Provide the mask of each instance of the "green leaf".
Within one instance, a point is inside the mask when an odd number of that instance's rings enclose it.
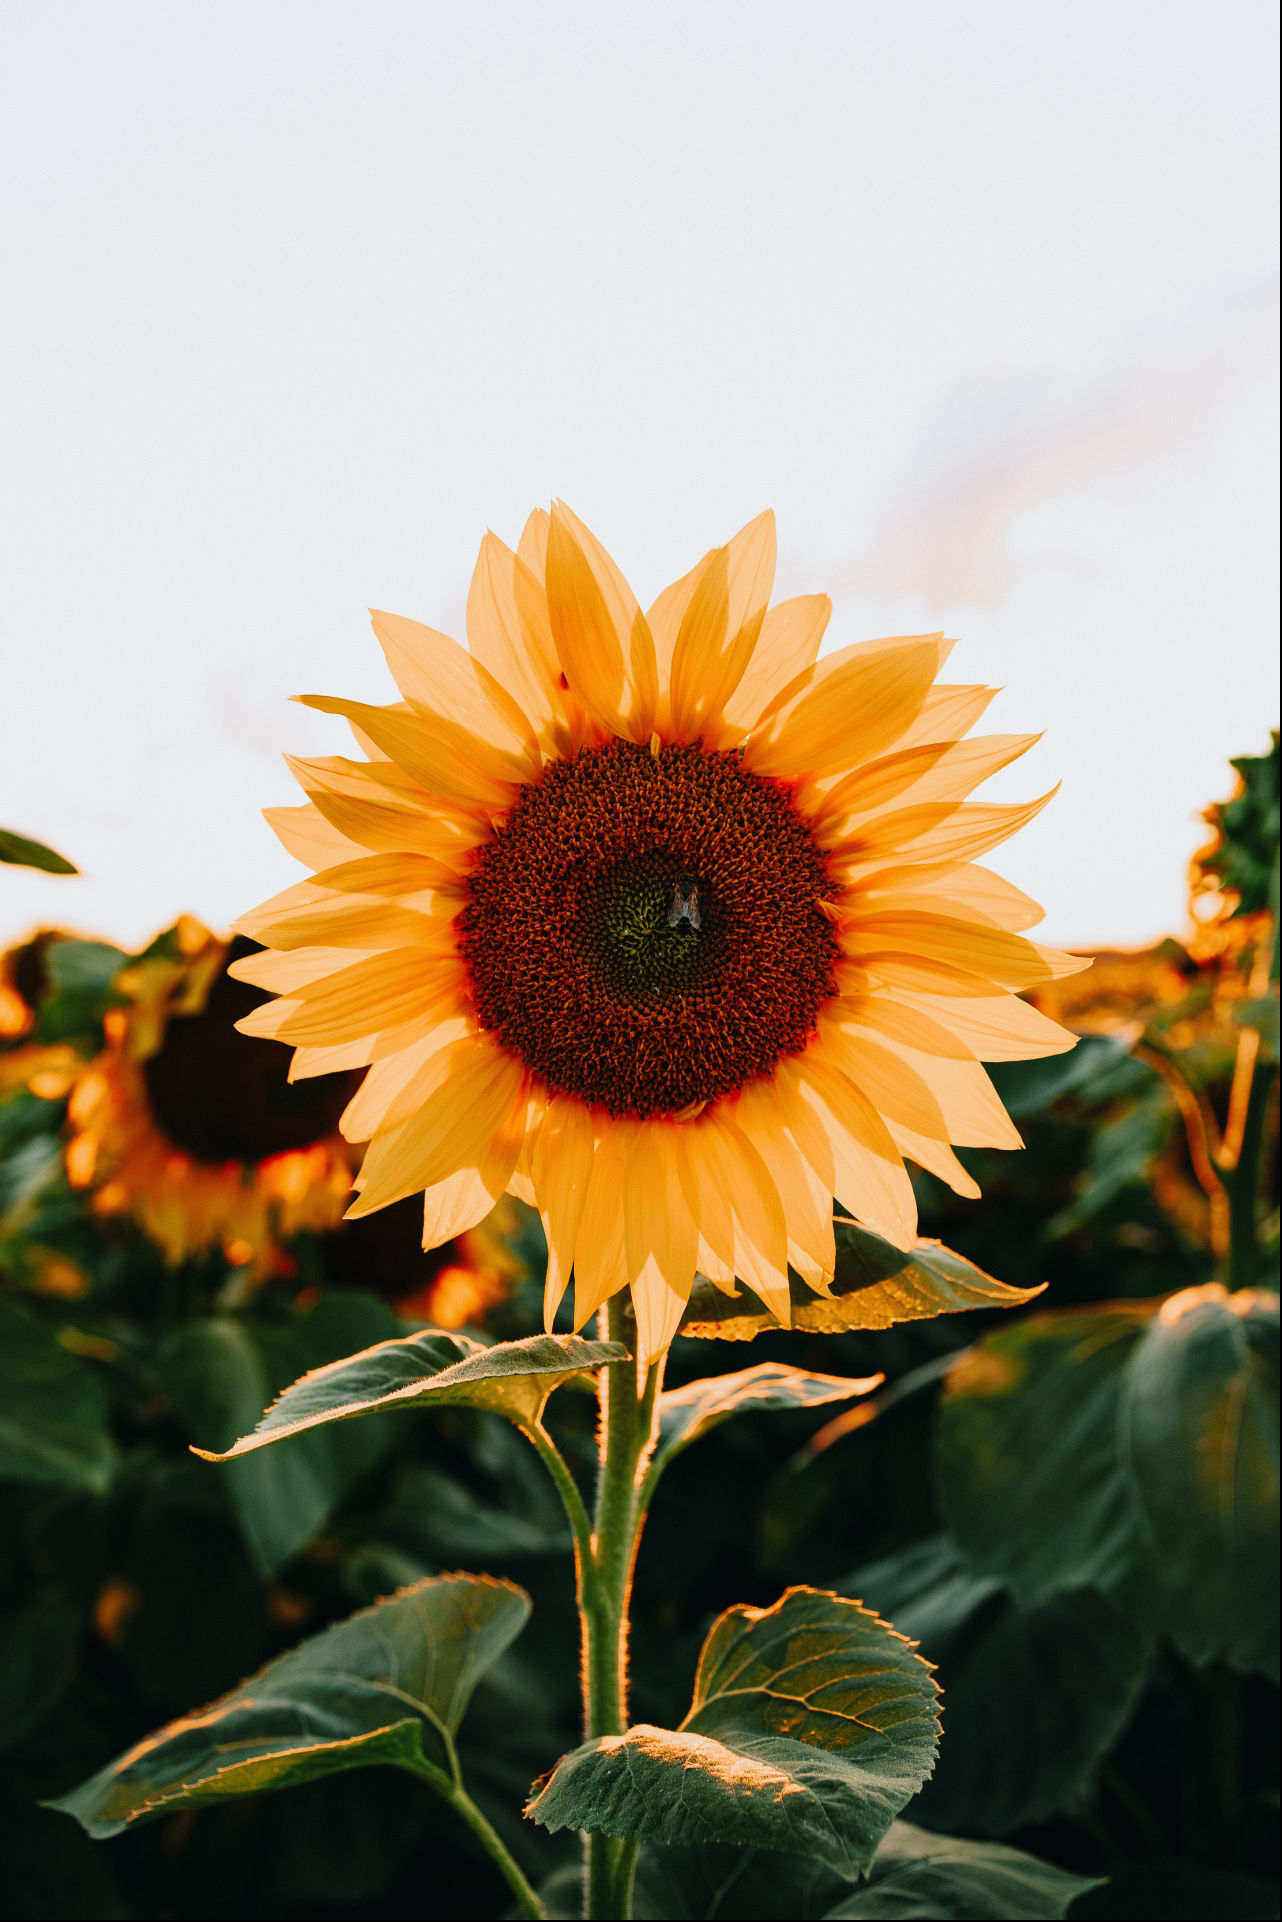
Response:
[[[1065,1591],[1094,1586],[1151,1628],[1170,1636],[1190,1659],[1277,1675],[1278,1298],[1255,1290],[1231,1296],[1217,1283],[1165,1299],[1046,1314],[994,1332],[960,1361],[948,1378],[936,1433],[943,1506],[966,1562],[974,1571],[1006,1580],[1022,1603],[1033,1604]]]
[[[458,1574],[426,1579],[306,1641],[195,1716],[179,1718],[139,1743],[74,1791],[46,1805],[74,1816],[93,1837],[106,1838],[163,1811],[289,1785],[350,1768],[384,1763],[422,1771],[448,1771],[451,1740],[479,1679],[519,1633],[529,1615],[529,1598],[513,1584],[484,1576]]]
[[[1271,995],[1238,1003],[1233,1010],[1233,1018],[1238,1024],[1256,1029],[1261,1035],[1264,1052],[1269,1059],[1277,1060],[1279,1055],[1279,998],[1276,992]]]
[[[1091,1083],[1129,1056],[1131,1041],[1122,1035],[1080,1035],[1075,1047],[1067,1053],[1032,1060],[989,1064],[987,1071],[1008,1113],[1014,1118],[1041,1112],[1069,1093],[1088,1091]]]
[[[309,1363],[328,1360],[398,1325],[390,1311],[373,1297],[336,1290],[326,1293],[314,1308],[280,1325],[221,1316],[189,1323],[164,1343],[157,1357],[158,1373],[179,1417],[196,1442],[226,1449],[258,1416],[273,1394]],[[262,1574],[270,1575],[319,1531],[350,1484],[372,1467],[395,1438],[395,1425],[385,1419],[300,1437],[274,1453],[220,1468],[249,1548]]]
[[[1121,1460],[1140,1519],[1153,1578],[1144,1588],[1144,1614],[1196,1663],[1223,1660],[1243,1673],[1262,1670],[1277,1680],[1279,1437],[1278,1388],[1278,1297],[1258,1291],[1227,1292],[1217,1284],[1169,1297],[1130,1362],[1119,1414]]]
[[[1012,1307],[1024,1304],[1042,1292],[1042,1288],[1021,1289],[1001,1283],[936,1241],[920,1240],[911,1252],[904,1252],[865,1230],[841,1223],[837,1239],[837,1269],[830,1296],[820,1296],[794,1277],[791,1283],[794,1328],[810,1332],[840,1333],[861,1329],[885,1329],[894,1324],[978,1308]],[[680,1333],[701,1338],[744,1340],[778,1329],[778,1323],[756,1296],[747,1291],[730,1297],[701,1277],[696,1282]]]
[[[1063,1917],[1076,1897],[1100,1885],[1096,1879],[1073,1876],[1020,1850],[937,1834],[898,1821],[890,1826],[865,1881],[859,1888],[821,1863],[760,1850],[719,1847],[645,1848],[639,1857],[633,1913],[640,1922],[711,1922],[734,1916],[737,1922],[838,1922],[838,1918],[863,1917],[988,1922],[1030,1922]]]
[[[1132,1500],[1117,1452],[1116,1422],[1125,1368],[1159,1304],[1123,1302],[1094,1308],[1046,1312],[994,1330],[960,1359],[947,1378],[937,1420],[937,1461],[944,1512],[969,1567],[1009,1583],[1019,1601],[1033,1605],[1061,1591],[1093,1586],[1112,1594],[1124,1586],[1134,1570],[1137,1546]]]
[[[954,1542],[946,1534],[929,1539],[856,1573],[840,1585],[911,1634],[937,1669],[947,1708],[947,1732],[938,1766],[913,1808],[936,1830],[998,1835],[1047,1817],[1078,1799],[1132,1713],[1149,1675],[1149,1637],[1091,1589],[1058,1596],[1034,1609],[1021,1609],[996,1580],[970,1575],[961,1565]]]
[[[1041,1922],[1041,1918],[1062,1918],[1076,1898],[1101,1885],[1101,1879],[1076,1876],[1022,1851],[998,1844],[935,1834],[904,1822],[895,1822],[881,1845],[866,1884],[827,1912],[827,1922],[844,1922],[848,1919],[896,1918],[898,1922],[936,1922],[943,1916],[958,1922]]]
[[[488,1347],[465,1336],[427,1330],[386,1341],[310,1372],[284,1391],[252,1430],[223,1451],[196,1450],[208,1460],[229,1461],[310,1430],[380,1410],[425,1402],[474,1406],[498,1412],[526,1427],[535,1424],[551,1391],[574,1375],[628,1357],[621,1345],[584,1340],[578,1337],[543,1335]]]
[[[1075,1198],[1045,1226],[1051,1239],[1061,1238],[1095,1217],[1128,1186],[1148,1186],[1151,1165],[1166,1145],[1176,1124],[1176,1110],[1165,1084],[1155,1077],[1148,1093],[1114,1119],[1097,1128],[1091,1139],[1087,1168],[1077,1182]]]
[[[107,1429],[108,1399],[105,1387],[85,1362],[66,1352],[51,1329],[18,1302],[0,1298],[0,1479],[83,1489],[100,1494],[109,1487],[117,1465],[116,1450]]]
[[[937,1692],[929,1667],[897,1631],[854,1602],[808,1588],[793,1588],[770,1609],[733,1607],[715,1622],[701,1652],[691,1709],[678,1732],[640,1724],[621,1736],[600,1738],[572,1752],[540,1783],[526,1812],[549,1829],[576,1828],[662,1843],[734,1843],[814,1856],[847,1876],[866,1870],[886,1829],[929,1773],[938,1742]]]
[[[17,865],[57,874],[75,874],[80,871],[63,856],[44,844],[0,828],[0,862]]]
[[[878,1387],[885,1377],[850,1378],[812,1373],[785,1365],[768,1363],[726,1375],[698,1380],[676,1390],[662,1392],[658,1402],[659,1440],[648,1479],[651,1484],[680,1451],[735,1414],[760,1409],[801,1409],[854,1398]]]

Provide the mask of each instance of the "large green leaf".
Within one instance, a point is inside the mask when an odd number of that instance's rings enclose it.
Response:
[[[1126,1365],[1158,1308],[1155,1302],[1047,1312],[998,1328],[964,1355],[948,1376],[937,1420],[937,1459],[944,1510],[966,1561],[974,1571],[1007,1581],[1020,1601],[1032,1604],[1065,1590],[1094,1586],[1111,1593],[1123,1587],[1135,1569],[1136,1539],[1133,1505],[1116,1447],[1117,1412]]]
[[[550,1829],[575,1828],[663,1843],[734,1843],[814,1856],[847,1876],[866,1870],[889,1823],[920,1786],[933,1764],[938,1739],[937,1692],[929,1667],[900,1633],[854,1602],[808,1588],[794,1588],[770,1609],[731,1608],[714,1623],[700,1657],[691,1710],[677,1732],[639,1724],[624,1735],[594,1740],[563,1758],[537,1789],[527,1813]]]
[[[831,1922],[853,1917],[966,1922],[1058,1922],[1075,1898],[1100,1885],[1097,1880],[1072,1875],[1027,1853],[1001,1845],[932,1833],[896,1820],[881,1843],[865,1881],[857,1887],[822,1863],[759,1849],[646,1847],[639,1858],[633,1913],[638,1922],[750,1922]]]
[[[1020,1306],[1042,1292],[1041,1288],[1022,1289],[1002,1284],[936,1241],[920,1240],[908,1254],[865,1230],[841,1223],[838,1230],[836,1273],[830,1296],[820,1296],[794,1277],[791,1284],[793,1327],[810,1332],[839,1333],[862,1329],[884,1329],[898,1322],[929,1318],[970,1309]],[[697,1279],[680,1333],[694,1337],[745,1340],[778,1328],[778,1323],[757,1297],[746,1290],[730,1297],[703,1278]]]
[[[252,1430],[221,1452],[198,1450],[207,1460],[230,1461],[315,1428],[411,1403],[459,1404],[496,1411],[525,1426],[534,1425],[551,1391],[575,1375],[628,1357],[620,1344],[584,1340],[579,1337],[544,1335],[488,1346],[465,1336],[426,1330],[389,1340],[310,1372],[284,1391]]]
[[[272,1395],[311,1363],[323,1363],[399,1326],[389,1310],[374,1297],[336,1290],[326,1293],[312,1309],[283,1323],[249,1322],[228,1315],[190,1322],[163,1345],[156,1360],[161,1380],[194,1443],[225,1450],[255,1421]],[[296,1439],[280,1451],[220,1468],[247,1542],[261,1573],[271,1574],[318,1532],[350,1484],[372,1467],[395,1437],[395,1423],[386,1418]]]
[[[74,1791],[48,1804],[74,1816],[93,1837],[105,1838],[163,1811],[281,1787],[345,1769],[385,1763],[425,1772],[449,1772],[448,1746],[480,1678],[520,1631],[529,1613],[529,1598],[515,1585],[484,1576],[458,1574],[426,1579],[308,1640],[196,1715],[181,1717],[139,1743]]]
[[[51,1329],[27,1308],[12,1300],[0,1299],[0,1479],[84,1489],[101,1494],[109,1486],[117,1464],[116,1450],[107,1429],[108,1399],[106,1389],[86,1362],[67,1352]]]
[[[998,1835],[1046,1817],[1077,1800],[1132,1713],[1149,1673],[1149,1637],[1091,1589],[1067,1593],[1033,1608],[1021,1608],[995,1579],[970,1575],[960,1564],[955,1545],[946,1534],[915,1545],[853,1574],[841,1586],[913,1636],[937,1669],[947,1708],[947,1732],[937,1768],[914,1805],[914,1813],[936,1830]]]
[[[949,1377],[936,1434],[944,1509],[969,1567],[1007,1582],[1025,1605],[1085,1587],[1096,1587],[1146,1624],[1170,1636],[1196,1662],[1222,1659],[1236,1668],[1277,1674],[1278,1298],[1253,1290],[1232,1296],[1213,1283],[1166,1299],[1047,1314],[996,1331],[965,1356]]]
[[[18,834],[10,830],[0,829],[0,862],[16,865],[58,874],[75,874],[79,871],[70,861],[46,845]]]
[[[1120,1457],[1140,1519],[1152,1579],[1144,1589],[1144,1614],[1196,1663],[1222,1659],[1240,1671],[1264,1670],[1277,1680],[1279,1437],[1278,1380],[1278,1297],[1255,1290],[1232,1295],[1214,1285],[1177,1294],[1165,1303],[1130,1362],[1119,1412]]]
[[[1100,1878],[1078,1877],[1022,1851],[998,1844],[935,1834],[905,1822],[895,1822],[879,1849],[867,1883],[827,1911],[826,1922],[844,1922],[848,1919],[896,1918],[896,1922],[936,1922],[943,1916],[958,1922],[1033,1922],[1064,1917],[1073,1900],[1100,1885]]]
[[[659,1440],[649,1476],[651,1484],[676,1455],[732,1415],[755,1410],[801,1409],[855,1398],[879,1386],[885,1377],[849,1378],[808,1372],[782,1364],[768,1363],[726,1375],[702,1379],[661,1394],[658,1403]]]

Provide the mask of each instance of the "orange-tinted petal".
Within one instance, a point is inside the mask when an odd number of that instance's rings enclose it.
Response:
[[[456,723],[414,712],[408,714],[330,696],[301,696],[301,703],[322,712],[338,714],[356,723],[400,767],[432,795],[463,809],[488,814],[504,811],[512,802],[520,775],[511,760]]]
[[[548,1247],[544,1305],[545,1325],[549,1331],[571,1277],[579,1229],[585,1207],[595,1150],[593,1123],[586,1107],[575,1099],[553,1095],[534,1145],[530,1170]]]
[[[640,1122],[630,1145],[623,1181],[623,1233],[625,1260],[637,1322],[640,1361],[648,1362],[666,1349],[676,1331],[694,1279],[699,1229],[683,1192],[678,1163],[679,1140],[684,1130],[669,1122]]]
[[[546,588],[548,614],[561,669],[571,689],[602,724],[616,734],[639,742],[648,741],[653,730],[658,696],[657,666],[653,638],[635,598],[603,548],[560,502],[554,508],[548,534]]]
[[[911,1185],[891,1136],[870,1102],[842,1075],[826,1065],[813,1051],[800,1058],[782,1060],[775,1073],[786,1126],[819,1178],[854,1217],[901,1249],[912,1247],[916,1234],[916,1206]]]
[[[818,776],[882,752],[900,735],[921,708],[947,645],[940,635],[882,645],[872,652],[861,645],[820,661],[811,672],[807,689],[784,705],[747,744],[744,763],[755,773],[786,778]]]

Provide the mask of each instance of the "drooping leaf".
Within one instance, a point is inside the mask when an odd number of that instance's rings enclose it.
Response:
[[[865,1884],[827,1911],[826,1922],[873,1922],[873,1918],[910,1922],[934,1922],[945,1916],[956,1922],[1033,1922],[1064,1917],[1072,1901],[1101,1885],[1101,1879],[1074,1875],[1025,1852],[995,1843],[935,1834],[905,1822],[895,1822],[886,1835]]]
[[[110,1484],[117,1465],[116,1450],[107,1428],[108,1396],[89,1364],[66,1351],[53,1331],[28,1309],[13,1300],[0,1299],[0,1479],[84,1489],[102,1494]]]
[[[677,1732],[640,1724],[622,1735],[591,1741],[562,1759],[537,1790],[526,1812],[549,1829],[579,1828],[660,1843],[733,1843],[813,1856],[848,1876],[866,1869],[886,1828],[930,1772],[938,1739],[937,1692],[929,1666],[897,1631],[855,1603],[814,1589],[794,1588],[770,1609],[731,1608],[714,1623],[701,1653],[691,1710]]]
[[[551,1391],[574,1375],[628,1357],[622,1345],[584,1340],[578,1337],[542,1335],[488,1347],[465,1336],[428,1330],[393,1338],[309,1372],[282,1393],[250,1432],[222,1451],[196,1450],[210,1461],[230,1461],[322,1426],[412,1403],[460,1404],[494,1410],[527,1427],[536,1421]]]
[[[484,1576],[458,1574],[427,1579],[312,1637],[198,1714],[180,1718],[138,1744],[74,1791],[47,1804],[74,1816],[95,1838],[104,1838],[166,1810],[289,1785],[349,1768],[385,1763],[426,1772],[449,1767],[441,1730],[454,1734],[480,1677],[517,1636],[529,1613],[529,1598],[513,1584]]]
[[[850,1892],[851,1882],[821,1861],[767,1849],[707,1844],[700,1846],[644,1846],[639,1853],[632,1910],[637,1922],[766,1922],[787,1916],[789,1922],[818,1922]],[[580,1913],[566,1906],[566,1915]]]
[[[1121,1459],[1143,1530],[1151,1578],[1144,1588],[1144,1614],[1196,1663],[1222,1659],[1241,1672],[1263,1671],[1278,1679],[1278,1502],[1279,1498],[1278,1297],[1259,1291],[1228,1292],[1215,1284],[1169,1297],[1129,1362],[1119,1413]]]
[[[837,1269],[830,1296],[819,1296],[795,1277],[791,1284],[793,1327],[810,1332],[841,1333],[861,1329],[884,1329],[898,1322],[923,1319],[970,1309],[1020,1306],[1042,1292],[1041,1288],[1023,1289],[1004,1285],[936,1241],[920,1240],[908,1254],[863,1229],[842,1224],[837,1236]],[[696,1282],[680,1333],[703,1338],[746,1340],[779,1327],[762,1302],[747,1289],[729,1297],[701,1277]]]
[[[993,1333],[962,1359],[949,1377],[937,1429],[939,1476],[946,1515],[969,1568],[1004,1580],[1026,1606],[1082,1587],[1095,1587],[1152,1628],[1171,1636],[1190,1658],[1276,1674],[1278,1434],[1277,1297],[1253,1290],[1230,1297],[1218,1283],[1156,1301],[1044,1314]]]
[[[1148,1677],[1150,1638],[1091,1589],[1063,1594],[1033,1608],[1021,1608],[995,1579],[967,1574],[949,1536],[933,1537],[852,1575],[841,1587],[895,1622],[938,1667],[949,1722],[938,1765],[913,1808],[935,1830],[1000,1835],[1055,1813],[1077,1799],[1128,1720]]]
[[[760,1849],[646,1847],[639,1856],[633,1912],[639,1922],[750,1922],[836,1922],[849,1916],[929,1922],[1032,1922],[1063,1917],[1077,1896],[1100,1885],[1095,1879],[1071,1875],[1018,1849],[928,1832],[897,1820],[884,1837],[865,1881],[857,1886],[822,1863]]]
[[[659,1441],[648,1478],[652,1483],[676,1455],[722,1422],[739,1413],[764,1409],[801,1409],[854,1398],[878,1387],[885,1377],[850,1378],[811,1373],[785,1365],[768,1363],[726,1375],[699,1380],[660,1395],[658,1403]]]
[[[1052,1311],[997,1328],[964,1355],[950,1372],[938,1413],[937,1460],[944,1511],[969,1568],[1008,1583],[1021,1603],[1034,1604],[1062,1591],[1094,1586],[1110,1594],[1122,1588],[1134,1572],[1137,1546],[1133,1506],[1117,1450],[1116,1423],[1124,1371],[1159,1304],[1122,1302],[1094,1308]]]
[[[0,829],[0,862],[21,866],[57,874],[75,874],[80,871],[67,859],[46,845],[8,830]]]
[[[194,1443],[226,1448],[255,1421],[272,1395],[311,1363],[324,1363],[398,1326],[391,1312],[374,1297],[333,1289],[310,1310],[279,1325],[220,1316],[188,1323],[163,1345],[156,1360],[163,1384]],[[395,1437],[394,1423],[384,1419],[301,1437],[271,1454],[220,1468],[252,1554],[262,1574],[272,1574],[322,1527],[347,1488],[376,1462]]]

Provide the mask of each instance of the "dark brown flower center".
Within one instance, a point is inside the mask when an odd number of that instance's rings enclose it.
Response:
[[[736,753],[707,753],[698,745],[649,748],[617,741],[544,768],[475,859],[468,904],[459,916],[460,946],[469,966],[479,1020],[556,1092],[572,1094],[617,1114],[672,1113],[725,1094],[807,1045],[818,1011],[832,992],[837,943],[816,902],[827,886],[824,861],[785,784],[746,773]]]
[[[230,1161],[254,1163],[287,1151],[310,1146],[334,1132],[340,1115],[363,1077],[362,1070],[288,1081],[292,1050],[282,1043],[241,1034],[233,1024],[270,998],[265,991],[231,978],[224,971],[216,980],[201,1013],[170,1018],[161,1048],[143,1063],[143,1076],[153,1120],[171,1143],[197,1162],[220,1165]],[[228,962],[257,950],[258,944],[237,937],[228,953]]]

